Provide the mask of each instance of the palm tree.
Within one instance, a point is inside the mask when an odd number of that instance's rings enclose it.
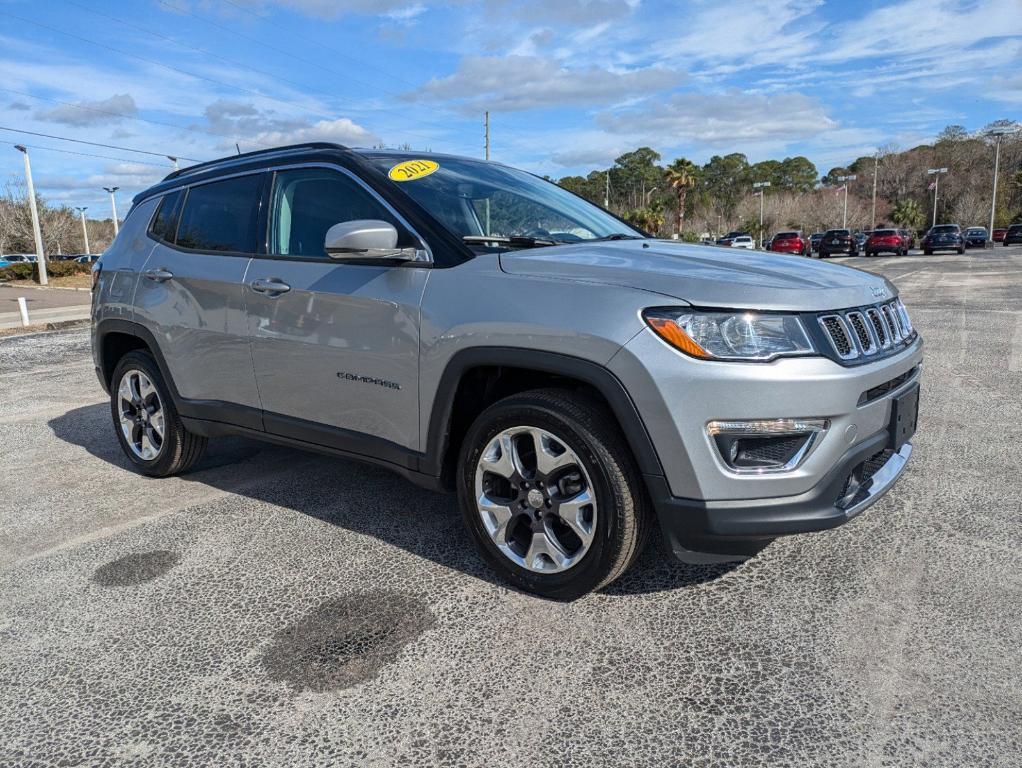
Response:
[[[698,169],[696,165],[686,158],[678,158],[665,169],[665,177],[668,184],[675,190],[678,199],[677,222],[677,232],[680,237],[683,230],[686,200],[688,190],[695,185]]]
[[[910,198],[904,198],[896,202],[891,212],[891,218],[896,222],[907,228],[915,229],[922,225],[924,218],[924,213],[917,201]]]

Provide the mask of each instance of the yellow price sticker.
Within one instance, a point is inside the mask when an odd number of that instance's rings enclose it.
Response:
[[[439,169],[439,165],[436,161],[422,159],[406,160],[398,164],[391,168],[388,174],[390,179],[399,182],[404,182],[416,180],[424,177],[434,172]]]

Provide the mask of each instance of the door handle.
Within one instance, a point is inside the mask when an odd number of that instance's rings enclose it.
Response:
[[[251,282],[250,286],[253,291],[266,294],[273,296],[290,291],[291,286],[276,278],[264,279],[259,278]]]
[[[147,270],[143,272],[143,276],[156,282],[164,282],[173,278],[174,277],[173,273],[161,267]]]

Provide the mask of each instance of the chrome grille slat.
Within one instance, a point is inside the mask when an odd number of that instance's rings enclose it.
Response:
[[[865,307],[818,314],[816,320],[840,361],[853,362],[895,353],[913,340],[916,335],[908,318],[907,312],[899,298],[887,302]]]

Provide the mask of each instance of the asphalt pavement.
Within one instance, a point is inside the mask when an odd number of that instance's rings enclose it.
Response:
[[[1018,766],[1022,761],[1022,478],[1017,441],[1022,417],[1022,248],[966,254],[834,260],[886,274],[895,282],[927,344],[919,429],[910,466],[895,490],[861,517],[834,531],[776,541],[759,556],[739,566],[691,567],[672,564],[653,546],[621,582],[572,604],[548,602],[509,589],[492,576],[472,547],[451,498],[422,491],[383,470],[241,439],[216,440],[198,468],[182,477],[154,481],[130,471],[115,439],[107,402],[93,374],[86,330],[0,338],[0,765],[301,766]]]

